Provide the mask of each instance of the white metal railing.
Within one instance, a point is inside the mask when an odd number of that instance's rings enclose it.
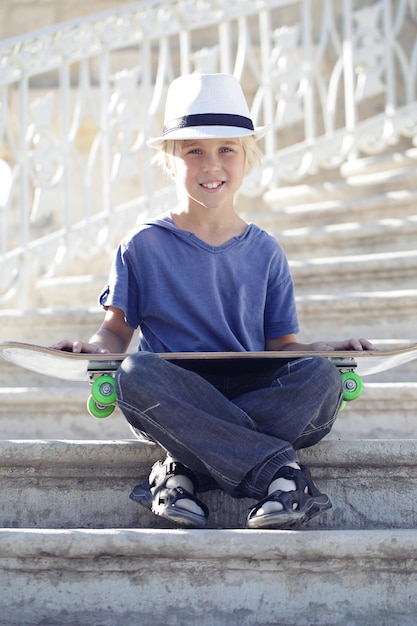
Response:
[[[382,0],[357,3],[352,0],[157,0],[126,5],[122,9],[63,24],[0,43],[0,157],[12,168],[11,191],[0,168],[0,262],[0,304],[31,308],[38,277],[74,271],[94,272],[94,262],[99,263],[103,251],[111,251],[139,215],[159,213],[171,192],[165,189],[166,182],[150,165],[151,154],[145,143],[148,136],[160,133],[166,88],[175,76],[194,71],[233,72],[242,83],[256,124],[271,123],[270,130],[264,140],[265,157],[261,169],[246,180],[244,194],[257,195],[283,181],[296,181],[323,168],[333,168],[359,155],[382,152],[404,136],[417,137],[417,0]]]

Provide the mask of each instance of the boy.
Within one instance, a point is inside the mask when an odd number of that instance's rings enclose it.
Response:
[[[296,350],[374,349],[366,339],[306,344],[297,343],[298,325],[293,286],[285,254],[275,239],[253,224],[248,224],[235,213],[234,198],[246,174],[259,157],[256,141],[265,130],[254,128],[240,84],[229,74],[193,74],[175,79],[168,90],[163,136],[149,140],[149,145],[160,150],[156,159],[175,181],[179,201],[169,214],[145,223],[118,247],[107,286],[99,298],[106,312],[102,326],[88,343],[63,340],[53,347],[76,352],[122,352],[127,350],[135,328],[141,328],[139,350],[124,360],[116,376],[118,405],[137,434],[144,433],[167,451],[167,458],[154,464],[147,483],[133,490],[132,498],[150,506],[154,513],[190,527],[205,528],[208,515],[207,506],[196,497],[197,492],[219,487],[233,496],[254,498],[260,501],[248,512],[248,528],[292,528],[331,507],[329,498],[315,487],[307,468],[299,465],[296,450],[319,442],[330,430],[339,410],[342,393],[340,373],[326,358],[296,358]],[[259,373],[227,375],[187,370],[162,360],[156,353],[190,351],[257,351],[262,350],[294,350],[294,358],[277,369]]]

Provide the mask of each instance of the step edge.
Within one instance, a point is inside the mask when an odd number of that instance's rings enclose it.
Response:
[[[98,441],[78,440],[0,440],[0,468],[30,468],[38,473],[44,471],[53,472],[59,468],[66,469],[71,468],[76,469],[97,467],[101,471],[106,468],[123,467],[128,472],[133,467],[137,469],[144,456],[149,461],[160,457],[163,451],[157,446],[136,440],[123,439]],[[355,465],[365,468],[370,467],[386,467],[387,463],[392,467],[417,467],[417,439],[388,439],[332,440],[323,440],[314,447],[299,450],[300,460],[311,466],[324,467],[334,466],[339,467],[348,467]]]
[[[234,558],[255,559],[259,561],[273,561],[286,558],[295,560],[312,561],[338,558],[350,560],[361,558],[376,561],[410,559],[410,555],[417,550],[417,529],[337,530],[309,530],[301,531],[226,529],[192,530],[184,529],[71,529],[0,529],[0,559],[21,559],[23,569],[29,559],[64,558],[71,560],[104,557],[109,558],[138,557],[138,568],[145,558],[224,560]]]

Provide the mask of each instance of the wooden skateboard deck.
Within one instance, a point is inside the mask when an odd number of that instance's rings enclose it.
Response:
[[[344,384],[355,387],[350,397],[348,390],[345,399],[349,400],[354,398],[360,380],[359,376],[367,376],[405,364],[417,358],[417,344],[410,344],[397,349],[374,351],[335,351],[331,352],[287,351],[238,352],[160,353],[161,358],[186,368],[207,373],[222,373],[227,374],[258,371],[278,367],[285,361],[310,356],[320,356],[330,359],[341,371],[345,378]],[[115,393],[112,381],[114,374],[127,354],[78,354],[55,350],[27,343],[13,342],[0,342],[0,355],[6,360],[26,369],[45,375],[69,381],[88,381],[93,384],[92,395],[98,406],[109,406],[115,404]],[[100,391],[101,384],[105,385],[105,392]],[[346,377],[346,372],[355,373]]]
[[[182,366],[202,365],[215,372],[218,366],[223,372],[244,371],[252,371],[277,366],[284,360],[289,360],[307,356],[320,356],[331,359],[335,364],[341,359],[346,363],[351,362],[360,376],[366,376],[381,372],[407,363],[417,358],[417,343],[390,350],[370,351],[342,351],[324,352],[296,351],[228,352],[201,352],[159,353],[162,358]],[[49,376],[71,381],[88,381],[92,371],[111,373],[115,372],[127,354],[77,354],[19,342],[0,342],[0,355],[6,360],[26,369]]]

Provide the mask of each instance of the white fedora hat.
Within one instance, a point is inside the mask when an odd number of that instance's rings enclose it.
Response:
[[[160,148],[165,140],[181,140],[242,137],[252,135],[258,138],[264,134],[266,127],[255,128],[251,119],[249,109],[239,82],[232,74],[199,74],[195,73],[178,77],[171,84],[168,90],[166,102],[164,126],[162,136],[148,139],[147,144],[153,148]]]

